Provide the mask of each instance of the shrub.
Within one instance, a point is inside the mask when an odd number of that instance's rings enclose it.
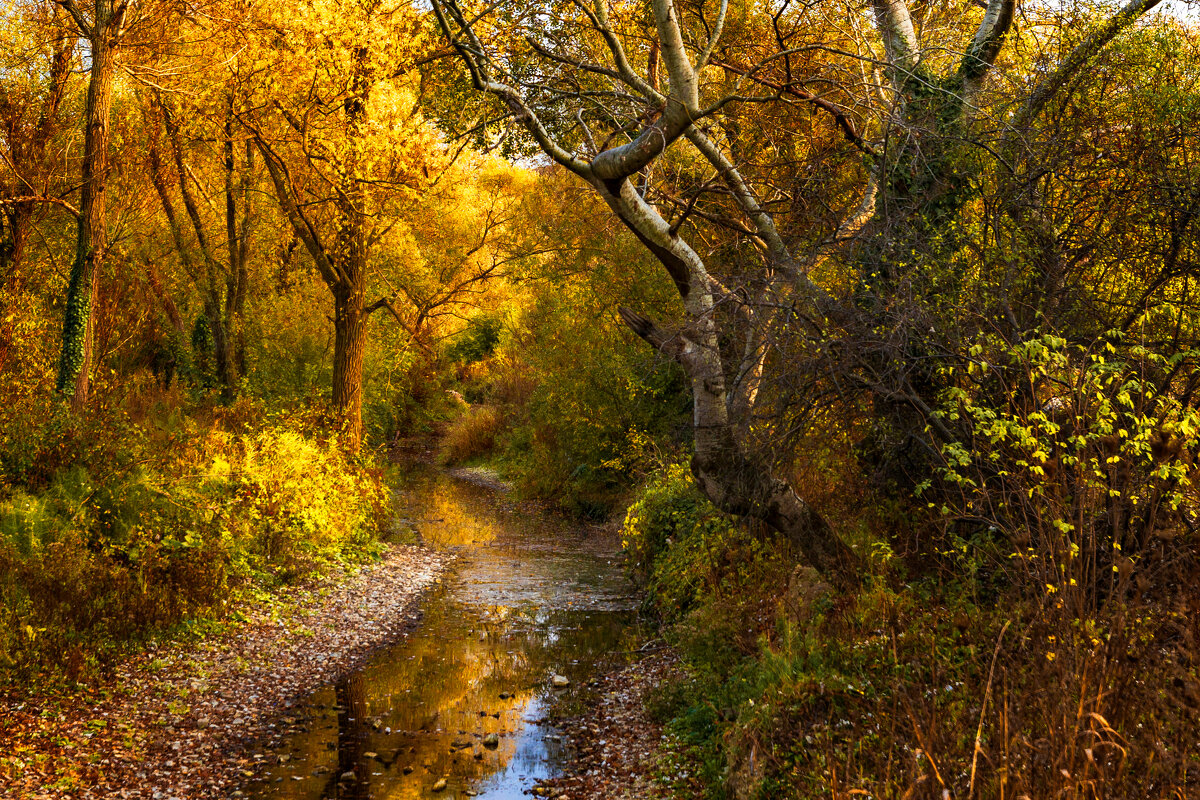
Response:
[[[446,357],[450,362],[468,365],[481,361],[492,355],[500,341],[504,321],[501,315],[494,313],[480,313],[469,319],[465,328],[456,335],[446,350]]]
[[[446,465],[460,464],[490,452],[494,448],[497,436],[503,428],[503,419],[499,410],[491,406],[474,406],[451,424],[440,445],[439,461]]]
[[[59,668],[69,677],[81,677],[107,656],[150,634],[198,615],[219,614],[231,598],[282,582],[294,581],[327,564],[368,552],[385,498],[377,475],[349,462],[332,441],[322,441],[276,425],[252,434],[233,434],[218,427],[200,428],[185,418],[181,430],[157,442],[127,424],[120,454],[108,469],[82,464],[62,471],[40,493],[19,487],[0,503],[0,684]],[[232,414],[235,421],[252,412],[243,409]],[[66,653],[66,660],[49,656]]]
[[[1117,332],[1089,345],[1070,345],[1062,338],[1047,333],[1009,347],[986,341],[974,345],[962,385],[945,392],[937,417],[968,430],[965,439],[943,446],[938,492],[931,494],[930,507],[944,517],[949,549],[972,570],[986,562],[1039,595],[1054,595],[1055,605],[1077,615],[1122,595],[1137,571],[1187,558],[1195,534],[1191,521],[1200,510],[1196,468],[1200,411],[1189,398],[1200,377],[1195,352],[1166,357],[1124,342]]]
[[[366,543],[375,527],[384,496],[377,480],[350,465],[332,440],[323,444],[286,429],[271,429],[237,440],[227,453],[217,453],[209,468],[209,480],[232,500],[221,514],[226,530],[235,535],[240,526],[243,540],[253,544],[247,549],[263,563],[299,573],[310,571],[310,564],[337,556],[340,552]]]
[[[697,491],[686,465],[675,463],[655,470],[627,512],[622,530],[622,543],[629,557],[630,568],[647,589],[651,601],[666,619],[678,619],[703,603],[715,603],[727,599],[754,601],[766,598],[761,588],[786,578],[786,556],[773,535],[756,523],[735,520],[717,509]]]

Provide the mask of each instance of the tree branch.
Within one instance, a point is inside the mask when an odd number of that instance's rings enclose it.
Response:
[[[454,0],[433,0],[432,6],[440,28],[455,49],[466,66],[476,89],[490,93],[505,102],[535,139],[542,150],[556,162],[585,178],[591,173],[587,162],[566,151],[549,133],[539,118],[529,106],[520,91],[514,87],[491,79],[484,60],[484,48]],[[466,43],[451,30],[447,14],[453,17],[455,24],[467,38]]]
[[[962,82],[962,94],[964,105],[970,108],[975,106],[986,74],[994,64],[1013,21],[1017,0],[989,0],[984,16],[977,31],[960,64],[958,74]]]
[[[85,37],[91,40],[95,34],[95,29],[92,24],[88,22],[82,11],[75,0],[55,0],[56,3],[67,11],[73,19],[81,32]]]
[[[1054,96],[1064,87],[1071,77],[1108,44],[1116,36],[1132,25],[1146,13],[1158,5],[1161,0],[1131,0],[1128,4],[1080,42],[1034,90],[1025,104],[1014,116],[1009,125],[1009,134],[1006,138],[1006,144],[1010,145],[1013,138],[1027,130]],[[1001,152],[1008,152],[1009,147],[1000,147]]]
[[[36,195],[27,195],[0,199],[0,206],[11,206],[26,203],[37,203],[55,205],[65,209],[75,217],[79,218],[80,214],[79,210],[73,205],[66,200],[56,197]]]

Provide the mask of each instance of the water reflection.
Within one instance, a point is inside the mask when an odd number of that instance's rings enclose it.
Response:
[[[458,798],[520,798],[536,779],[547,777],[566,756],[564,741],[540,721],[553,674],[565,675],[575,687],[588,678],[597,660],[619,656],[632,616],[631,590],[610,550],[597,538],[548,516],[520,512],[484,489],[425,470],[409,475],[403,499],[406,521],[430,546],[458,549],[462,556],[441,587],[427,599],[422,628],[344,682],[318,692],[306,706],[284,722],[291,727],[285,746],[271,756],[274,763],[266,777],[249,788],[258,798]]]

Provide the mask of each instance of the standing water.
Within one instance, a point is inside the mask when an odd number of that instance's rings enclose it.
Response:
[[[538,780],[555,774],[569,754],[569,746],[543,718],[550,698],[586,682],[598,662],[620,657],[635,603],[611,542],[552,516],[513,508],[489,489],[426,469],[408,474],[400,500],[407,521],[427,546],[454,551],[460,555],[440,586],[426,597],[421,627],[337,685],[321,690],[282,720],[289,734],[271,755],[271,769],[247,789],[254,798],[315,799],[320,798],[484,798],[488,800],[517,800]]]

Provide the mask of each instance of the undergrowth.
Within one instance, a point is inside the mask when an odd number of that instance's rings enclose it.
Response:
[[[0,687],[59,680],[85,680],[141,640],[188,621],[220,618],[234,599],[257,596],[344,561],[371,555],[385,499],[379,472],[348,460],[333,438],[321,438],[305,427],[304,414],[272,418],[247,400],[232,408],[201,406],[187,412],[127,403],[71,418],[64,411],[42,416],[36,425],[5,427],[6,453],[0,499]]]
[[[1178,590],[1188,583],[1177,556],[1171,566],[1142,564],[1142,591],[1132,587],[1083,620],[1061,596],[1007,581],[948,546],[940,565],[914,577],[883,534],[874,548],[872,575],[861,592],[839,595],[767,531],[719,513],[694,489],[684,466],[673,463],[654,473],[627,514],[623,535],[631,564],[685,665],[685,678],[651,692],[646,710],[669,731],[660,770],[662,784],[677,798],[918,798],[971,797],[1170,798],[1195,796],[1200,780],[1194,717],[1200,707],[1195,646],[1199,635],[1194,594]]]

